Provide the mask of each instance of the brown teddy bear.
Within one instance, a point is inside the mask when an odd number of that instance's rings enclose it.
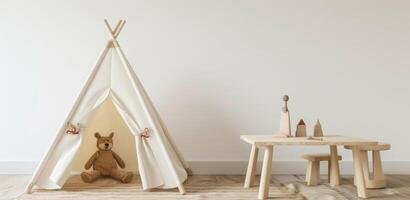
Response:
[[[102,137],[98,132],[94,134],[97,139],[97,145],[98,151],[95,152],[85,165],[85,169],[88,170],[92,165],[94,170],[89,172],[82,172],[81,177],[84,182],[90,183],[100,177],[111,177],[120,181],[124,183],[128,183],[132,180],[133,174],[132,172],[125,172],[117,169],[117,163],[121,168],[125,168],[125,163],[118,154],[111,150],[113,146],[113,139],[114,134],[113,132],[107,137]]]

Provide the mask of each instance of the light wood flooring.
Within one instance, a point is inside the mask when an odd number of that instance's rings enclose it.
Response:
[[[242,200],[257,199],[258,186],[248,189],[243,189],[244,176],[191,176],[184,185],[187,191],[187,195],[181,196],[176,189],[168,190],[155,190],[152,192],[145,192],[141,191],[141,185],[138,177],[135,178],[131,184],[122,184],[110,179],[101,179],[92,184],[83,183],[78,176],[72,177],[66,184],[62,190],[56,191],[36,190],[33,194],[29,195],[25,194],[21,195],[29,178],[29,175],[0,175],[0,199],[18,199],[22,200],[29,199],[38,200],[65,199],[84,200],[105,200],[112,199],[116,200],[135,199],[141,200],[168,199],[191,199],[195,200],[208,199],[217,199]],[[304,176],[298,175],[273,175],[270,190],[270,199],[293,199],[334,200],[357,199],[355,188],[352,183],[352,177],[343,176],[340,186],[332,188],[326,182],[326,177],[322,176],[322,184],[314,187],[307,187],[304,183]],[[393,176],[388,176],[388,188],[376,190],[369,190],[370,199],[375,200],[384,199],[389,200],[406,199],[410,199],[410,175],[403,176],[395,175]]]

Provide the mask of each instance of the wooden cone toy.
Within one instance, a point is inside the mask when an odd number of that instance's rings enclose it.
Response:
[[[306,126],[304,121],[302,120],[304,119],[301,119],[298,124],[296,130],[296,137],[306,137]]]
[[[318,119],[314,127],[314,131],[313,136],[316,137],[323,137],[323,132],[321,124],[319,120]]]

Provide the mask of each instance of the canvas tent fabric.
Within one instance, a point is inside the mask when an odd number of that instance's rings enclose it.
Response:
[[[138,171],[141,178],[143,189],[162,188],[173,188],[177,187],[181,190],[182,184],[187,178],[187,165],[178,150],[167,129],[133,69],[130,65],[116,39],[119,32],[125,21],[120,21],[114,31],[108,26],[111,34],[111,38],[101,54],[85,86],[61,129],[57,135],[49,150],[36,171],[28,187],[27,192],[30,192],[33,186],[45,189],[60,189],[68,179],[72,171],[73,164],[76,157],[82,144],[82,127],[86,127],[93,115],[105,100],[110,99],[131,133],[134,135],[135,140],[138,165]],[[80,134],[69,134],[65,133],[67,123],[76,124],[80,125]],[[149,130],[149,138],[144,138],[140,135],[147,127]]]

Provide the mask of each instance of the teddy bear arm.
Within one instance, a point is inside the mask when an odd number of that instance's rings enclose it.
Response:
[[[121,168],[125,168],[125,164],[121,157],[113,151],[112,151],[114,158],[117,162],[118,164]]]
[[[95,152],[86,163],[84,167],[86,170],[90,169],[93,164],[97,158],[98,154],[98,152]]]

